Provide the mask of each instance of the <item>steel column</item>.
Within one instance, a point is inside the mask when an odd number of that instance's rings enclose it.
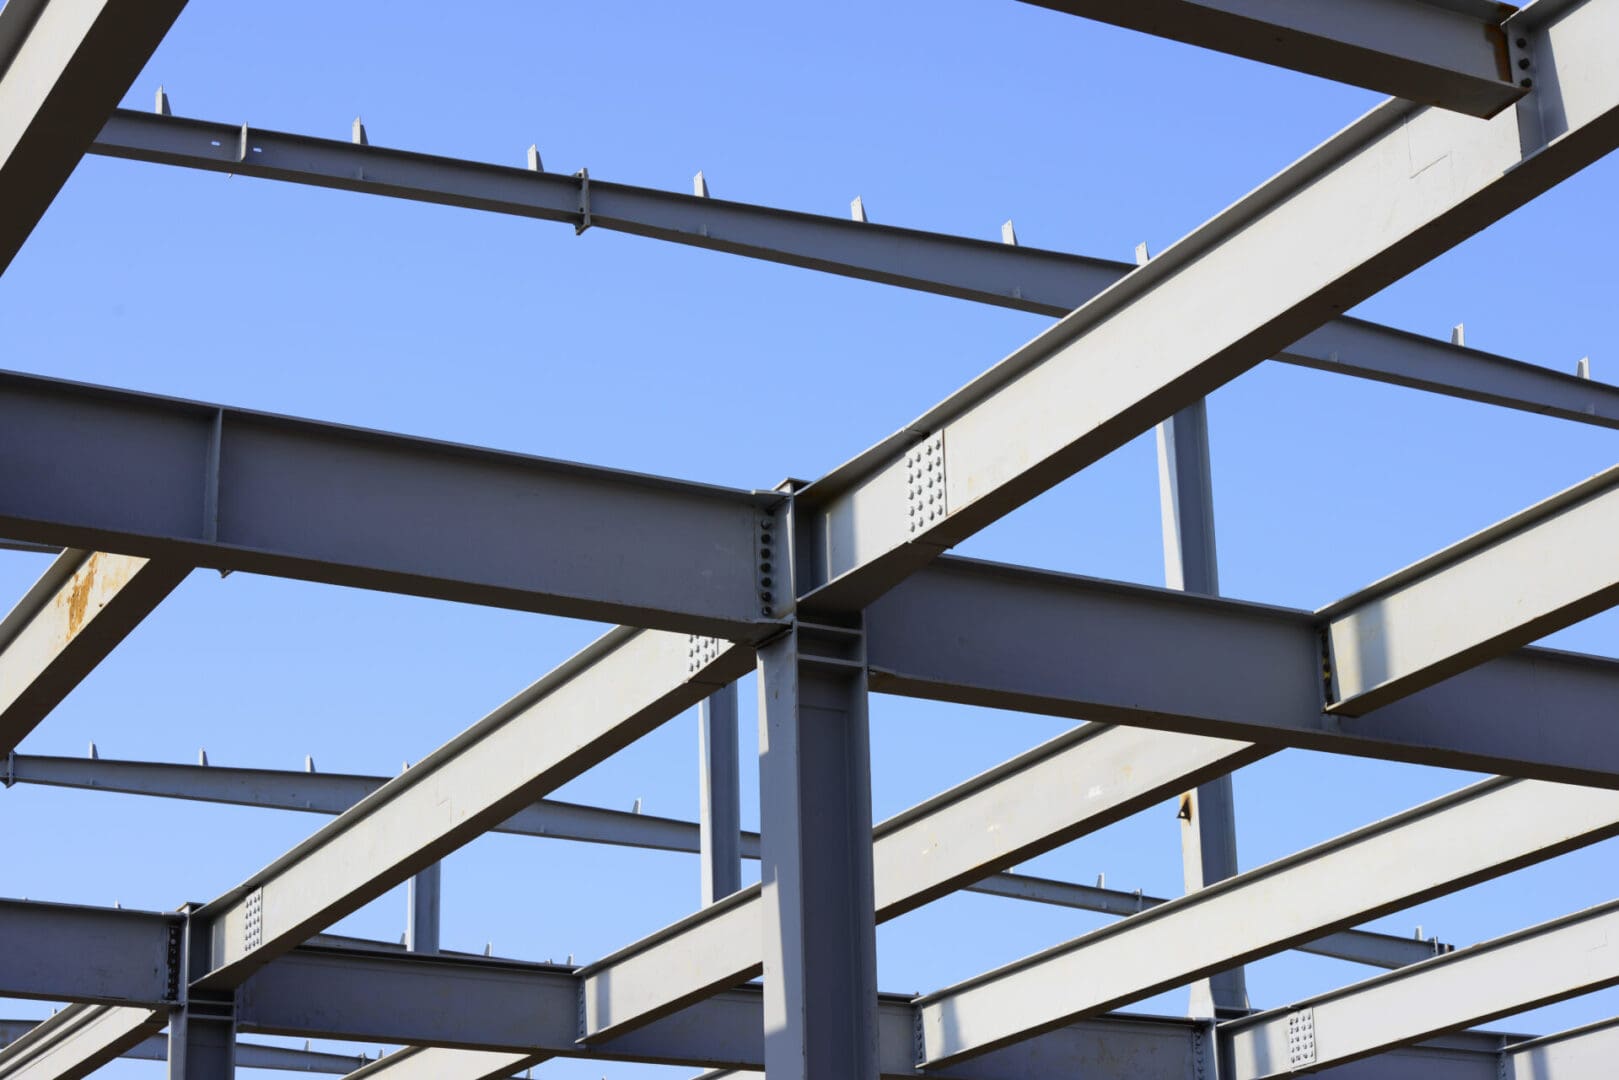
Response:
[[[733,682],[704,700],[699,707],[699,789],[700,901],[704,907],[741,889],[741,817],[738,688]]]
[[[406,946],[411,952],[436,953],[440,947],[442,863],[436,862],[412,875],[408,884]]]
[[[1156,434],[1166,587],[1208,596],[1219,595],[1218,564],[1206,402],[1198,400],[1158,426]],[[1179,816],[1185,892],[1190,893],[1238,873],[1234,796],[1231,774],[1223,774],[1183,794]],[[1244,971],[1239,966],[1193,982],[1188,1013],[1195,1017],[1231,1016],[1245,1014],[1249,1008]]]
[[[813,628],[800,621],[792,631],[758,649],[759,707],[764,1063],[769,1080],[876,1080],[878,1073],[877,991],[868,720],[862,636],[858,630]]]

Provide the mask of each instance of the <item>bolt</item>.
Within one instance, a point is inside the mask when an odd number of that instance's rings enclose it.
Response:
[[[1520,81],[1520,86],[1526,89],[1532,88],[1533,84],[1533,80],[1530,78],[1525,78]]]
[[[1527,70],[1530,66],[1531,61],[1527,58],[1521,58],[1518,62],[1518,67],[1522,70]]]

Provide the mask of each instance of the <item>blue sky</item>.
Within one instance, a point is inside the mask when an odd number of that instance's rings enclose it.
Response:
[[[818,475],[897,427],[1038,332],[1048,319],[593,230],[93,157],[84,161],[0,283],[0,367],[743,487]],[[718,196],[840,216],[858,193],[872,220],[994,239],[1009,216],[1025,244],[1126,260],[1140,240],[1158,251],[1371,106],[1375,95],[1009,2],[775,5],[287,3],[191,5],[124,103],[145,109],[162,82],[177,114],[344,139],[357,113],[375,144],[519,165],[534,142],[551,170],[685,191],[699,168]],[[199,570],[22,745],[23,753],[82,754],[93,739],[104,756],[265,766],[388,774],[425,754],[600,633],[595,624]],[[1613,463],[1618,433],[1267,363],[1210,399],[1222,584],[1227,596],[1317,607]],[[1464,321],[1469,344],[1566,371],[1589,354],[1596,378],[1619,381],[1613,328],[1616,160],[1605,160],[1362,306],[1356,313],[1439,338]],[[0,894],[165,909],[228,889],[319,825],[315,817],[18,786],[2,794],[7,833]],[[491,835],[447,860],[444,945],[540,959],[597,956],[691,911],[699,896],[694,858]],[[1149,434],[972,539],[961,553],[1161,585],[1155,461]],[[1250,867],[1467,784],[1469,774],[1287,751],[1237,774],[1241,863]],[[1064,730],[1063,721],[883,697],[873,699],[874,805],[880,819]],[[883,988],[926,991],[1100,925],[1103,917],[961,894],[879,928]],[[1466,944],[1619,896],[1611,841],[1386,919],[1378,927]],[[696,816],[695,717],[685,715],[558,792],[561,797],[679,817]],[[1181,884],[1177,823],[1167,805],[1024,865],[1027,871],[1174,896]],[[1372,974],[1367,968],[1291,954],[1249,968],[1254,1003],[1272,1006]],[[1619,1013],[1619,994],[1607,991],[1494,1026],[1544,1032]],[[395,939],[404,921],[401,889],[344,921],[343,931]],[[1554,636],[1558,646],[1619,656],[1619,621],[1605,615]],[[674,1073],[651,1067],[554,1061],[537,1076],[630,1078]],[[0,595],[20,596],[48,560],[0,552]],[[756,773],[744,757],[744,821],[757,825]],[[752,748],[755,688],[743,686],[744,748]],[[117,1063],[105,1076],[158,1077],[160,1065]],[[43,1016],[47,1005],[14,1002],[9,1015]],[[1179,991],[1141,1007],[1179,1012]]]

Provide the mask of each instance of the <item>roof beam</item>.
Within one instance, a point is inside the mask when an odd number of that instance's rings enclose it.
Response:
[[[194,987],[215,990],[236,986],[251,972],[507,818],[539,796],[579,774],[747,671],[752,651],[710,639],[618,627],[343,814],[242,885],[209,904],[192,917],[211,926],[212,953]]]
[[[1060,318],[1136,269],[1134,264],[1046,250],[606,182],[591,177],[592,226]],[[579,222],[578,178],[252,128],[249,158],[240,161],[241,127],[118,109],[91,147],[91,153],[574,224]],[[1279,361],[1590,424],[1619,428],[1619,387],[1341,315],[1275,354]]]
[[[798,493],[800,597],[825,609],[862,608],[912,570],[1158,423],[1619,146],[1619,68],[1593,43],[1619,31],[1619,5],[1611,0],[1559,4],[1543,25],[1518,28],[1536,59],[1536,90],[1518,107],[1487,121],[1397,101],[1386,102],[1038,337],[893,437]]]
[[[1601,1075],[1619,1056],[1619,1017],[1507,1046],[1502,1053],[1504,1067],[1499,1080],[1577,1080],[1581,1077]]]
[[[184,579],[190,568],[182,563],[70,549],[59,555],[36,584],[0,623],[0,753],[8,753]]]
[[[12,900],[0,900],[0,992],[9,997],[165,1008],[175,1001],[179,991],[177,950],[182,923],[179,915]],[[75,963],[63,963],[71,955]]]
[[[163,38],[184,5],[184,0],[154,0],[133,4],[107,0],[11,0],[0,9],[0,205],[7,209],[0,217],[0,274],[7,268],[109,116]]]
[[[523,1070],[551,1059],[553,1055],[421,1046],[409,1046],[368,1064],[349,1074],[347,1080],[503,1080]]]
[[[102,791],[331,814],[343,812],[386,783],[388,778],[338,774],[80,758],[13,755],[8,762],[8,783],[32,783]],[[700,850],[699,825],[694,822],[542,799],[490,831],[694,854]],[[1166,901],[1150,895],[1001,872],[965,887],[969,891],[1121,916],[1135,913]],[[1301,951],[1387,968],[1420,961],[1451,948],[1439,942],[1358,930],[1334,934],[1299,946]],[[745,830],[739,836],[742,858],[759,858],[759,835]]]
[[[1599,474],[1324,609],[1331,693],[1328,711],[1355,717],[1513,648],[1599,612],[1619,601],[1619,554],[1609,540],[1619,528],[1619,466]]]
[[[1507,36],[1501,25],[1516,9],[1490,0],[1336,0],[1329,4],[1296,3],[1292,0],[1134,0],[1126,5],[1099,0],[1025,0],[1039,6],[1484,118],[1493,116],[1525,94],[1513,72]]]
[[[26,1078],[30,1080],[81,1080],[162,1030],[168,1023],[168,1010],[106,1005],[73,1004],[37,1025],[28,1033],[0,1051],[0,1078]]]
[[[1464,949],[1441,958],[1221,1026],[1220,1032],[1228,1061],[1220,1075],[1246,1080],[1290,1075],[1299,1070],[1353,1061],[1385,1049],[1619,983],[1619,951],[1612,946],[1619,929],[1619,902],[1612,902]],[[1522,1080],[1597,1075],[1612,1065],[1611,1056],[1595,1074],[1577,1068],[1581,1053],[1614,1046],[1611,1032],[1592,1033],[1583,1045],[1567,1044],[1557,1056],[1569,1072],[1551,1072],[1551,1047],[1509,1047],[1503,1054],[1503,1076]]]
[[[1230,966],[1278,952],[1300,941],[1414,904],[1619,834],[1619,792],[1497,777],[1222,882],[968,981],[918,999],[920,1060],[930,1067],[959,1061],[1060,1025],[1075,1017],[1100,1013]],[[1411,967],[1416,971],[1449,961],[1447,956]],[[1460,835],[1486,838],[1477,844],[1455,842]]]
[[[755,638],[775,623],[761,614],[752,541],[763,514],[780,496],[757,494],[9,373],[0,373],[0,530],[16,537],[203,566],[743,639]]]
[[[1359,717],[1325,714],[1321,674],[1322,615],[946,556],[911,576],[866,610],[871,687],[879,692],[1228,738],[1542,779],[1619,788],[1619,744],[1611,723],[1612,703],[1619,692],[1619,661],[1533,648],[1512,651]],[[1575,579],[1590,573],[1603,555],[1598,551],[1586,558],[1553,560]],[[1441,607],[1435,621],[1469,631],[1480,624]],[[1506,594],[1494,584],[1479,604]]]
[[[1201,780],[1258,759],[1265,751],[1245,743],[1086,724],[877,825],[874,831],[873,872],[877,920],[888,920],[1005,868],[1143,810]],[[758,885],[724,899],[579,971],[584,979],[582,1038],[594,1045],[761,974],[762,907]],[[1074,775],[1088,778],[1084,786],[1073,784]]]

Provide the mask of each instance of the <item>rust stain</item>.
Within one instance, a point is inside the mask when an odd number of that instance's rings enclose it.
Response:
[[[84,624],[92,595],[102,553],[94,552],[74,575],[67,593],[58,595],[58,604],[65,600],[67,623],[66,637],[71,640]]]

